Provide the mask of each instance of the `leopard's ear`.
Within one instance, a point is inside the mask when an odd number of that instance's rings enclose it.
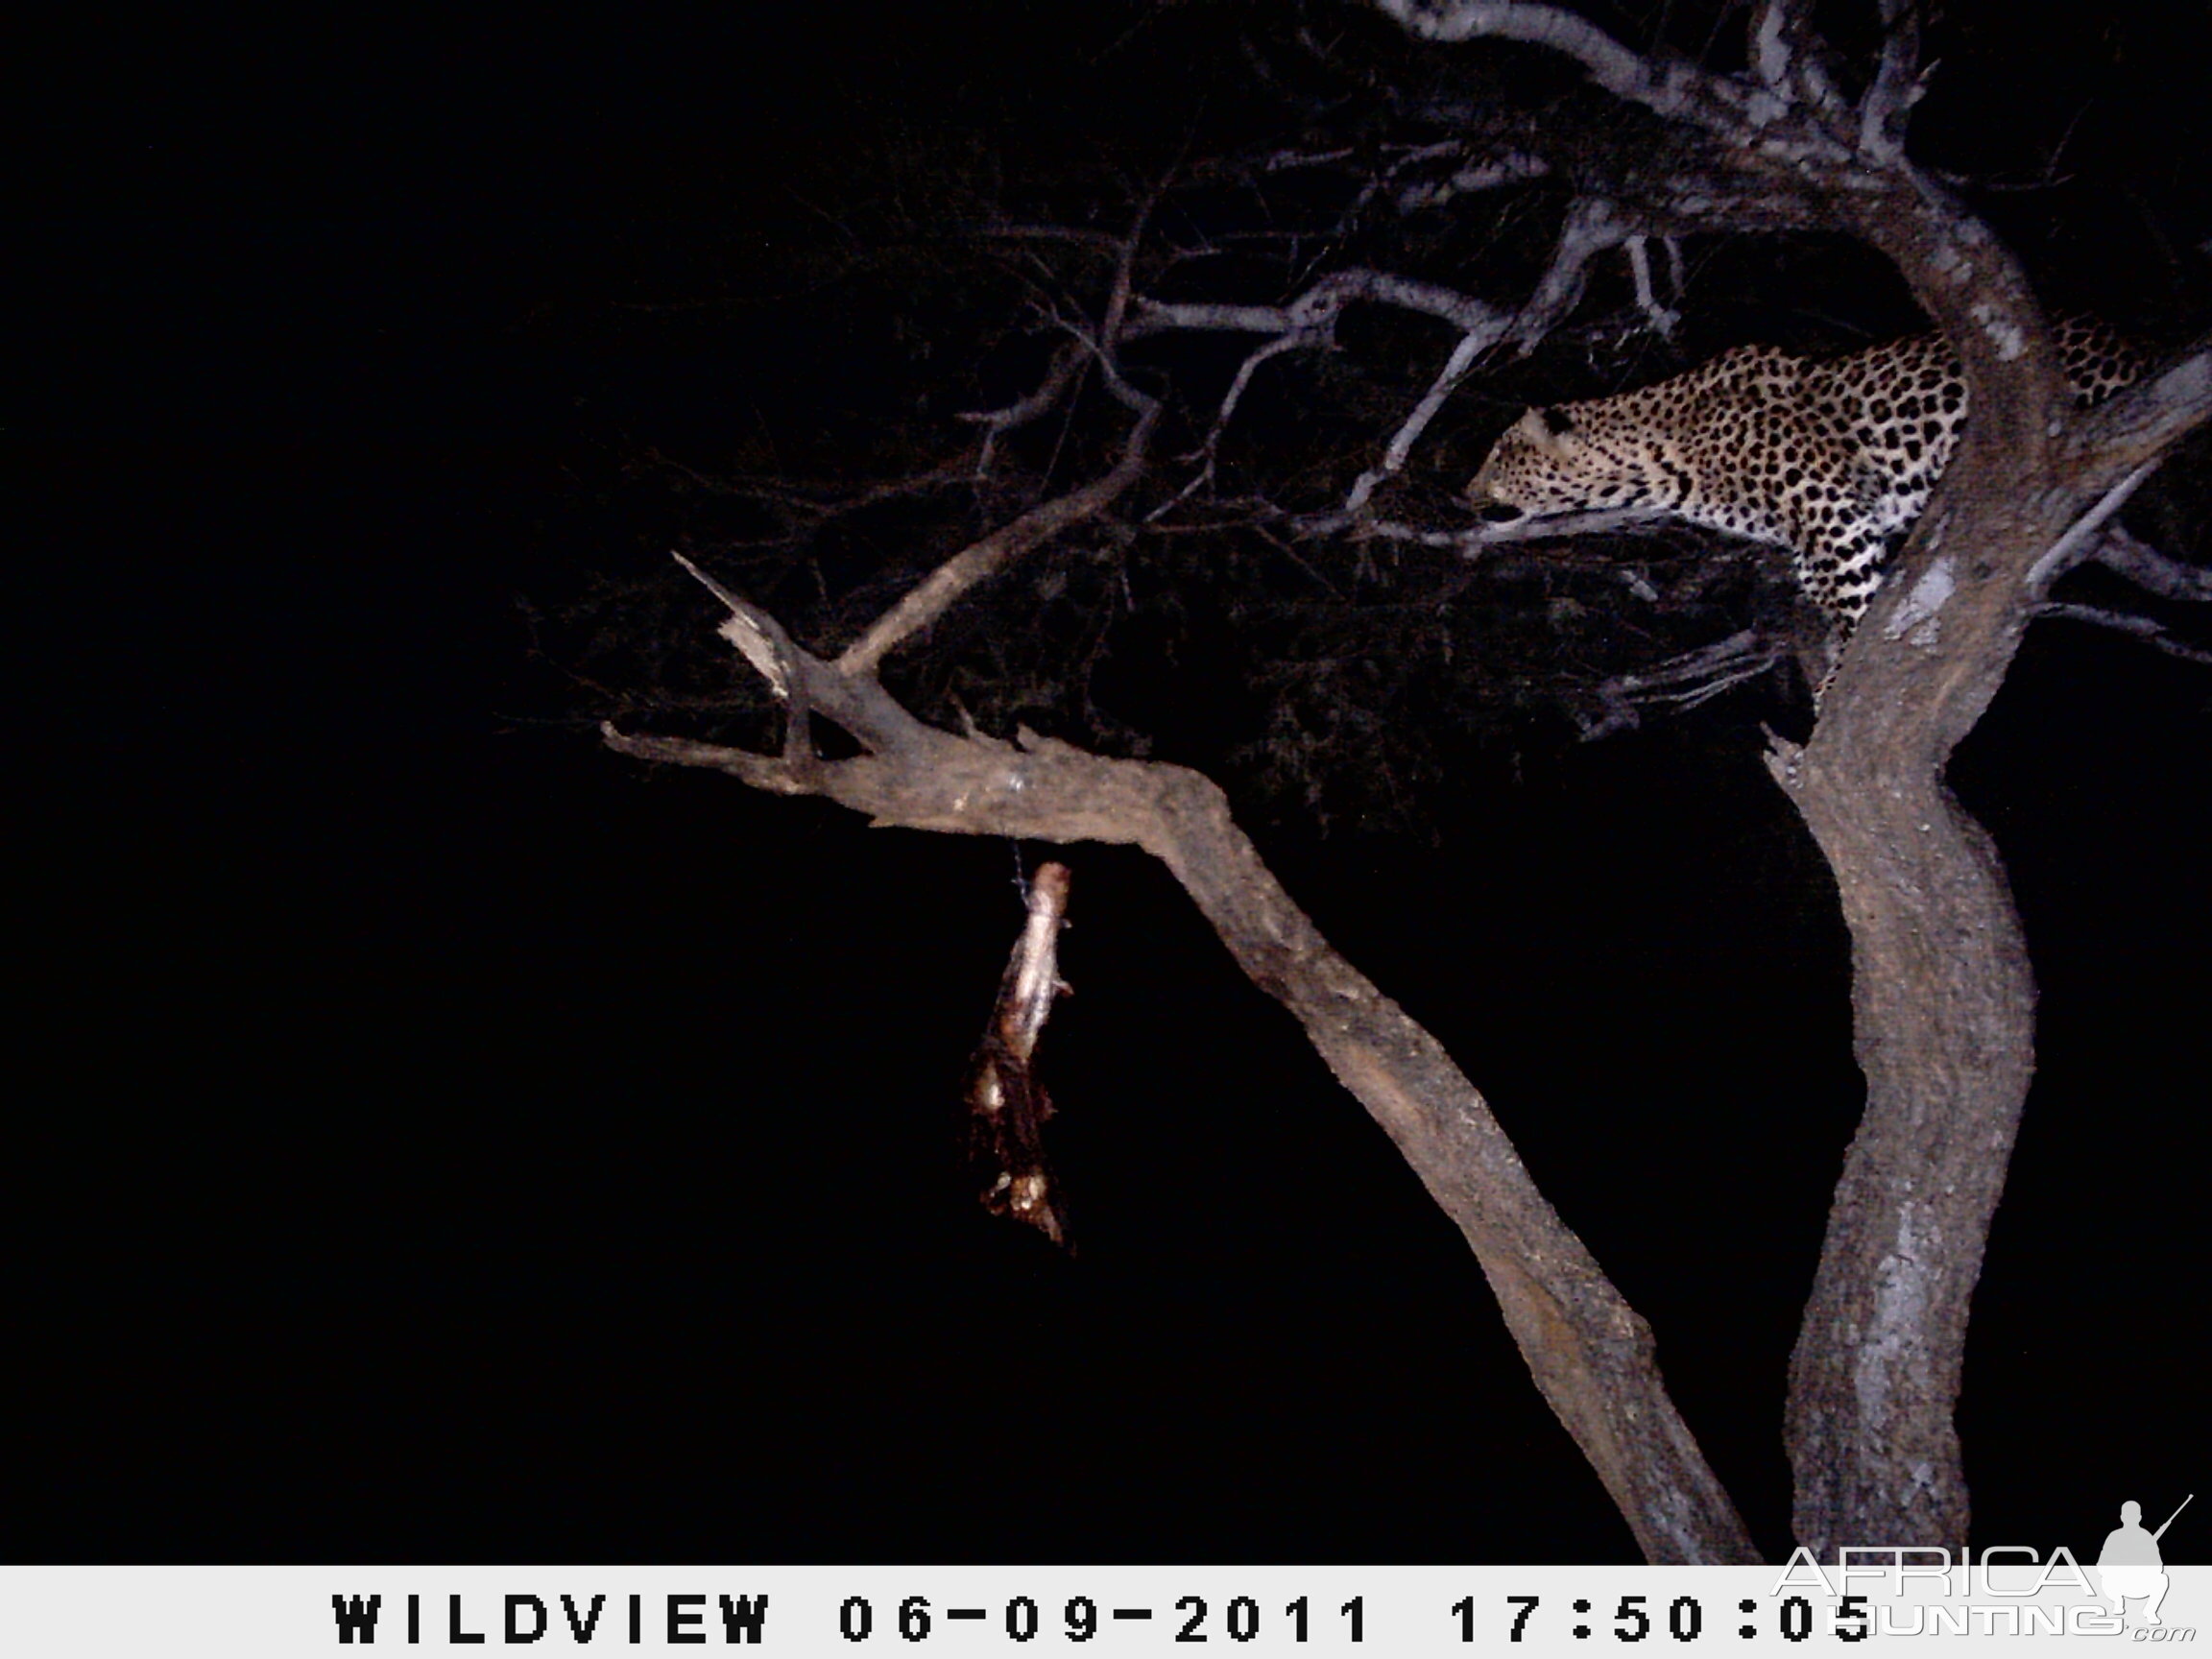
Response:
[[[1574,422],[1564,410],[1554,407],[1532,407],[1527,410],[1512,429],[1513,435],[1539,451],[1555,452],[1561,447],[1558,438],[1574,430]]]

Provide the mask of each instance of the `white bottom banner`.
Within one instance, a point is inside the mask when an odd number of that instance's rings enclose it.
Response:
[[[1847,1571],[1810,1562],[1765,1568],[1121,1567],[0,1567],[0,1654],[35,1656],[207,1653],[241,1659],[315,1654],[354,1647],[479,1652],[501,1648],[674,1651],[733,1646],[795,1654],[1173,1654],[1198,1644],[1234,1652],[1548,1653],[1646,1649],[1780,1652],[1880,1642],[2194,1646],[2212,1620],[2212,1567],[2078,1565],[2067,1551],[1993,1549],[1963,1563],[1864,1551]]]

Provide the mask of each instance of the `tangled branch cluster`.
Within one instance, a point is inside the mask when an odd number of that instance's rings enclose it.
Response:
[[[865,202],[830,210],[835,264],[800,308],[809,327],[890,333],[868,372],[900,390],[866,425],[825,416],[827,482],[810,482],[767,445],[731,467],[646,449],[632,472],[695,502],[679,544],[816,647],[873,667],[895,602],[916,643],[894,668],[898,692],[926,717],[1005,733],[1022,722],[1132,756],[1204,733],[1183,757],[1237,769],[1282,804],[1406,819],[1465,742],[1505,733],[1599,737],[1744,689],[1733,718],[1803,718],[1805,673],[1824,633],[1772,553],[1617,512],[1496,527],[1474,521],[1456,493],[1498,425],[1570,375],[1604,390],[1677,370],[1706,351],[1685,321],[1695,280],[1726,281],[1726,230],[1810,236],[1835,228],[1834,191],[1887,189],[1906,115],[1924,90],[1913,7],[1887,0],[1877,65],[1857,88],[1793,5],[1760,7],[1739,73],[1628,51],[1558,7],[1382,4],[1408,35],[1448,42],[1485,34],[1568,55],[1609,98],[1561,80],[1530,109],[1528,69],[1510,89],[1430,53],[1418,77],[1382,43],[1343,39],[1281,54],[1307,76],[1296,142],[1263,139],[1166,163],[1148,182],[1095,169],[1050,178],[951,177],[967,153],[897,157],[930,187],[903,213]],[[638,613],[671,603],[661,579],[620,592],[619,648],[655,657],[600,678],[644,685],[714,736],[760,730],[757,685],[731,685]],[[2070,597],[2045,613],[2121,627],[2182,655],[2199,650],[2156,617]],[[2161,555],[2115,541],[2082,550],[2131,579]],[[947,613],[953,572],[971,598]],[[831,409],[850,386],[809,389]]]

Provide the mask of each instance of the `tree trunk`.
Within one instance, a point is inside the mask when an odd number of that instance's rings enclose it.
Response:
[[[2033,985],[2025,940],[1995,847],[1931,772],[1899,779],[1809,751],[1792,796],[1837,874],[1852,943],[1856,1051],[1867,1083],[1867,1105],[1836,1191],[1822,1257],[1792,1359],[1786,1432],[1796,1479],[1794,1532],[1823,1561],[1843,1543],[1963,1545],[1970,1514],[1954,1413],[1971,1297],[2033,1069]]]
[[[1867,1085],[1866,1106],[1834,1198],[1822,1257],[1792,1358],[1785,1432],[1795,1477],[1796,1540],[1826,1562],[1842,1544],[1963,1546],[1971,1515],[1955,1419],[1971,1298],[2033,1070],[2034,986],[2025,939],[1996,846],[1942,782],[1949,755],[2000,685],[2023,628],[2022,572],[2065,530],[2074,494],[1970,437],[1937,503],[1853,645],[1812,742],[1802,750],[1779,743],[1768,760],[1834,870],[1852,944],[1855,1049]]]

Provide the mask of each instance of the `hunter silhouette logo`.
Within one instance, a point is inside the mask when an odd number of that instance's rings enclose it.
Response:
[[[2143,1622],[2151,1626],[2161,1623],[2156,1611],[2169,1587],[2158,1542],[2195,1495],[2191,1493],[2155,1532],[2146,1531],[2140,1524],[2141,1506],[2131,1500],[2123,1503],[2120,1513],[2122,1525],[2107,1535],[2098,1558],[2098,1574],[2115,1617],[2125,1619],[2128,1600],[2144,1600]]]

